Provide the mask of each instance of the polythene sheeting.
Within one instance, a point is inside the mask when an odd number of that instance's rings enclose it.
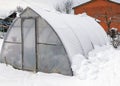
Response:
[[[40,9],[42,10],[35,11],[41,16],[50,24],[59,36],[62,41],[64,45],[64,46],[68,53],[70,58],[72,58],[74,55],[79,54],[79,53],[84,55],[87,56],[88,52],[92,50],[96,45],[101,46],[107,44],[108,40],[107,42],[107,36],[102,27],[92,18],[86,15],[86,16],[75,15],[71,15],[63,14],[52,12],[47,11]],[[36,10],[35,8],[34,10]]]
[[[22,57],[21,52],[22,52],[21,49],[22,45],[21,47],[21,19],[19,18],[17,18],[10,27],[9,31],[8,29],[8,34],[6,36],[4,40],[3,46],[1,52],[0,62],[5,62],[6,64],[10,64],[14,66],[14,67],[21,68]]]

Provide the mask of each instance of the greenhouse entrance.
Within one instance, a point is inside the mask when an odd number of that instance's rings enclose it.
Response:
[[[35,24],[35,19],[33,18],[25,18],[27,19],[23,19],[22,24],[21,33],[22,31],[22,44],[23,42],[22,47],[22,54],[23,52],[22,57],[23,58],[22,61],[23,59],[22,64],[23,62],[22,67],[24,69],[31,70],[29,69],[36,70],[36,66],[34,65],[38,65],[36,63],[36,55],[37,57],[36,53],[37,55],[36,50],[37,49],[36,46],[37,48],[36,42],[36,38],[35,31],[36,33],[35,29],[36,31]],[[26,65],[23,65],[24,64]]]

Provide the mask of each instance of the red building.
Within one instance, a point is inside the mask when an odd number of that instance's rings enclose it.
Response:
[[[112,0],[92,0],[90,1],[89,1],[85,3],[80,5],[73,8],[75,13],[76,14],[77,14],[81,13],[86,12],[88,15],[100,20],[101,27],[102,26],[105,30],[106,31],[110,30],[108,29],[113,27],[115,28],[118,28],[118,31],[120,31],[120,3],[111,1]]]

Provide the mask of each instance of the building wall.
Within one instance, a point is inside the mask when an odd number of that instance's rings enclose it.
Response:
[[[109,21],[111,16],[112,23],[111,21],[111,23],[110,28],[115,27],[113,28],[118,28],[119,32],[120,30],[120,4],[116,3],[106,0],[93,0],[84,4],[74,8],[75,15],[76,14],[77,14],[85,12],[90,16],[94,17],[100,20],[101,22],[100,23],[105,30],[106,31],[108,31],[108,27],[106,23],[106,17]]]

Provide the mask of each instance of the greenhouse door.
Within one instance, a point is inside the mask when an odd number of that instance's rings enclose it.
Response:
[[[22,42],[23,46],[22,45],[23,53],[22,51],[23,55],[22,58],[23,56],[23,62],[22,63],[23,69],[34,71],[36,68],[35,64],[36,66],[36,45],[35,40],[36,42],[35,38],[36,40],[35,35],[35,19],[34,18],[30,18],[28,19],[24,19],[22,25],[22,36],[23,34],[22,38],[23,44]]]

